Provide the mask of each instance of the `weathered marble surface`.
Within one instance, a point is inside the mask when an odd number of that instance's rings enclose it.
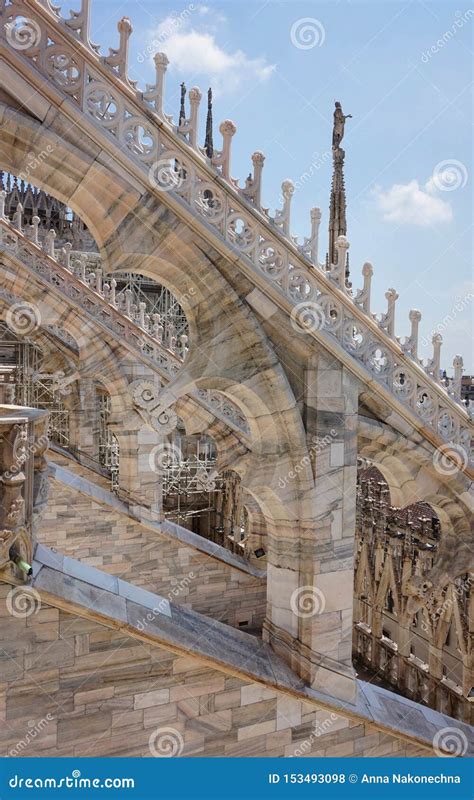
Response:
[[[133,600],[126,597],[127,593],[122,584],[121,592],[104,588],[104,578],[99,571],[82,565],[76,566],[71,559],[65,559],[69,575],[61,567],[54,553],[50,553],[46,547],[38,546],[35,553],[33,587],[45,603],[121,631],[125,635],[157,646],[166,647],[183,656],[196,659],[215,670],[255,682],[263,690],[277,691],[335,713],[353,722],[368,723],[376,729],[417,744],[431,747],[434,735],[440,730],[447,727],[456,728],[466,736],[470,748],[468,752],[474,754],[474,745],[470,727],[444,715],[367,683],[357,680],[357,694],[353,702],[339,700],[307,687],[267,645],[254,637],[171,603],[163,603],[163,599],[156,595],[154,608],[150,614],[151,595],[134,586]],[[81,578],[71,576],[76,570]]]

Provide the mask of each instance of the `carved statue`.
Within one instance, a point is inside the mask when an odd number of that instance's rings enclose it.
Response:
[[[340,102],[336,101],[335,103],[334,120],[333,130],[332,147],[335,149],[340,148],[339,147],[344,135],[345,120],[348,118],[352,118],[352,115],[344,115],[342,109]]]

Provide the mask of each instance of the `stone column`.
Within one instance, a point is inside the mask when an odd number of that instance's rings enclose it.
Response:
[[[162,518],[162,468],[166,458],[166,446],[165,437],[144,425],[140,417],[130,411],[127,415],[128,423],[118,421],[116,417],[112,417],[109,424],[119,443],[120,450],[119,463],[119,488],[128,498],[137,515],[144,516],[158,520]],[[130,423],[132,415],[136,418],[137,428],[133,427]]]
[[[87,377],[82,377],[78,383],[78,392],[73,394],[67,404],[70,410],[70,442],[71,446],[97,460],[99,453],[99,425],[97,391],[97,381]]]
[[[270,547],[269,551],[267,619],[265,625],[266,637],[272,645],[312,687],[345,700],[353,699],[355,692],[355,675],[352,665],[352,636],[357,459],[357,423],[359,384],[341,364],[322,353],[316,356],[306,375],[304,418],[313,478],[307,480],[301,503],[302,516],[295,527],[285,557],[280,556],[278,565]]]
[[[15,584],[27,583],[29,576],[28,568],[32,563],[35,524],[45,505],[47,493],[47,467],[44,455],[48,442],[46,434],[47,411],[11,406],[0,407],[0,580]]]

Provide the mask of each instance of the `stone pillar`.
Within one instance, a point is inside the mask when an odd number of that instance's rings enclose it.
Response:
[[[46,434],[47,411],[11,406],[0,406],[0,580],[15,584],[28,583],[29,573],[28,566],[32,564],[35,524],[45,505],[47,494],[47,466],[44,456],[48,442]]]
[[[97,383],[94,379],[82,376],[78,383],[78,392],[73,394],[67,405],[70,411],[70,445],[74,448],[97,460],[99,453],[99,425],[97,391]]]
[[[349,701],[355,696],[355,675],[352,665],[352,639],[357,458],[357,424],[359,384],[341,364],[322,353],[317,355],[306,374],[304,418],[312,473],[301,501],[302,516],[288,544],[286,558],[280,556],[278,564],[270,547],[269,551],[267,619],[265,625],[266,637],[272,645],[313,688]]]
[[[132,506],[137,514],[158,520],[162,519],[162,483],[161,472],[166,459],[167,445],[163,436],[144,425],[141,419],[132,412],[128,412],[127,417],[128,421],[127,425],[113,417],[109,424],[119,443],[120,450],[119,469],[119,490],[128,495]],[[137,422],[137,427],[133,428],[130,421],[133,414]]]

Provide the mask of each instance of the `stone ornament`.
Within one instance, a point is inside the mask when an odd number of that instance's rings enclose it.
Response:
[[[160,433],[165,434],[171,433],[176,427],[178,420],[177,414],[171,409],[163,407],[160,403],[160,399],[161,385],[148,380],[137,380],[130,384],[130,390],[135,407],[146,424],[154,430]]]
[[[109,138],[143,173],[144,182],[151,167],[164,158],[178,168],[176,186],[167,187],[204,223],[212,226],[217,235],[250,267],[268,282],[268,287],[288,302],[288,311],[301,300],[302,294],[316,298],[323,294],[331,298],[328,326],[310,333],[327,346],[333,341],[344,349],[401,404],[437,435],[452,430],[452,443],[465,445],[468,438],[469,415],[461,404],[460,389],[462,365],[455,364],[455,379],[447,389],[436,375],[440,343],[433,341],[433,357],[425,365],[418,357],[418,311],[411,312],[411,334],[401,345],[395,336],[395,312],[397,293],[391,288],[387,293],[387,312],[378,317],[370,311],[371,265],[363,265],[364,287],[353,294],[345,278],[345,257],[349,244],[343,235],[333,241],[338,258],[331,258],[326,272],[317,262],[317,247],[320,213],[316,208],[311,211],[311,234],[301,245],[292,237],[289,228],[292,193],[290,183],[284,182],[283,206],[274,219],[260,206],[263,154],[256,152],[253,157],[254,172],[242,189],[231,176],[231,148],[236,129],[232,120],[226,120],[219,126],[223,139],[222,148],[206,161],[197,142],[198,113],[201,96],[198,90],[192,90],[191,115],[177,128],[163,110],[164,78],[168,59],[161,54],[155,56],[157,84],[140,93],[128,76],[128,46],[132,26],[126,17],[118,23],[119,47],[102,58],[89,40],[89,11],[73,12],[71,20],[63,20],[58,12],[51,13],[47,22],[22,2],[14,2],[6,7],[5,17],[7,26],[27,17],[38,32],[21,51],[21,57],[68,96]],[[338,104],[334,119],[333,150],[336,155],[343,152],[341,146],[346,118]],[[216,191],[215,206],[208,191],[216,173],[224,180]],[[453,418],[454,426],[439,425],[439,416],[447,407]],[[176,367],[169,355],[162,366],[169,375]],[[10,233],[4,239],[5,248],[17,246]],[[14,44],[7,38],[7,46],[16,57]],[[357,339],[349,334],[351,324],[357,332]],[[80,51],[74,43],[79,39],[85,46]],[[400,370],[408,383],[398,381]]]

